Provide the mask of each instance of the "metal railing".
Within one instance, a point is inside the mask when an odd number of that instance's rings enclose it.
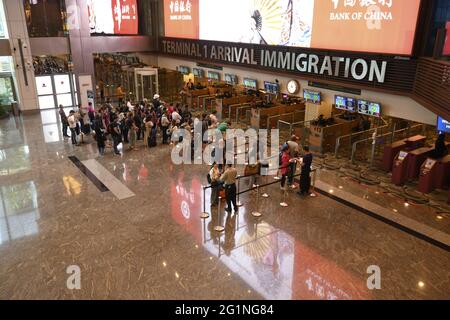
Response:
[[[410,135],[412,130],[413,131],[416,129],[421,129],[422,133],[426,125],[422,124],[418,124],[413,126],[409,126],[406,128],[398,130],[395,130],[395,125],[391,132],[386,133],[378,135],[373,135],[372,137],[360,140],[353,143],[352,147],[351,158],[351,162],[355,164],[355,159],[356,153],[359,144],[370,142],[372,143],[372,147],[370,159],[370,164],[372,167],[375,156],[376,148],[386,144],[387,141],[390,140],[391,143],[393,143],[396,136],[401,133],[405,133],[405,137]],[[384,139],[384,138],[390,137],[390,139]]]
[[[278,121],[282,121],[287,117],[290,117],[291,121],[291,123],[295,123],[297,114],[298,115],[301,114],[305,115],[305,110],[301,110],[301,111],[298,110],[293,112],[277,115],[271,116],[267,118],[267,122],[266,127],[268,129],[272,129],[271,122],[272,124],[272,120],[277,119],[278,119],[277,122],[278,124]],[[278,127],[279,129],[279,124]]]
[[[368,136],[372,136],[375,131],[378,133],[381,129],[381,132],[389,127],[389,124],[382,118],[380,119],[385,123],[381,126],[367,130],[358,132],[352,133],[338,137],[336,140],[335,153],[335,157],[337,158],[338,156],[340,147],[343,145],[342,140],[349,138],[348,139],[350,149],[355,138],[357,139],[357,138],[367,134]]]

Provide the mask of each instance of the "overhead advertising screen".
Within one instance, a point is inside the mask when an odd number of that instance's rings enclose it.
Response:
[[[88,0],[87,3],[89,18],[90,34],[133,35],[138,34],[138,13],[137,0]]]
[[[290,46],[311,48],[409,55],[412,50],[420,4],[420,0],[226,0],[184,0],[179,1],[165,0],[165,36],[170,37],[274,45]]]

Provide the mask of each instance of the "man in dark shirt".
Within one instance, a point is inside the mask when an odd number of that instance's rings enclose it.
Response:
[[[115,154],[120,155],[122,155],[121,154],[118,149],[118,145],[122,142],[122,136],[121,131],[119,125],[119,120],[117,116],[116,116],[109,126],[110,126],[109,130],[111,134],[113,141],[113,146]]]
[[[59,108],[59,113],[62,125],[62,129],[63,135],[64,138],[68,138],[70,136],[67,134],[67,130],[69,125],[67,116],[63,108],[63,105],[60,105]]]
[[[312,161],[313,161],[313,156],[308,146],[304,146],[303,150],[304,150],[303,162],[302,165],[300,181],[300,187],[299,194],[302,195],[308,195],[309,193],[310,188],[311,184],[311,179],[310,177]]]

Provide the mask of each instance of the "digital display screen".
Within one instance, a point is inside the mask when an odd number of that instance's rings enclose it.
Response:
[[[201,69],[197,68],[193,68],[193,73],[195,77],[202,78],[204,77],[204,71]]]
[[[363,100],[358,100],[358,113],[369,116],[378,117],[380,117],[381,113],[381,107],[379,103],[376,103]]]
[[[181,73],[185,75],[188,75],[190,72],[190,68],[185,66],[180,66],[176,68],[178,69],[177,70]]]
[[[89,19],[90,34],[128,35],[135,35],[139,32],[137,0],[88,0],[87,3]]]
[[[229,74],[225,74],[225,81],[227,84],[236,85],[238,83],[237,76],[235,75]]]
[[[219,73],[210,71],[208,71],[208,79],[219,81],[220,80],[220,76]]]
[[[253,0],[188,0],[184,1],[164,0],[165,37],[169,37],[258,44],[352,51],[411,55],[420,5],[420,0]]]
[[[335,107],[338,109],[347,111],[352,112],[356,112],[356,102],[354,98],[352,98],[341,96],[335,96]]]
[[[304,90],[303,95],[304,99],[308,102],[311,102],[316,104],[320,104],[321,102],[321,93],[319,92],[308,90]]]
[[[446,26],[446,39],[444,44],[443,53],[444,56],[449,56],[450,54],[450,21],[447,21]]]
[[[401,151],[399,154],[398,159],[402,161],[407,157],[408,153],[404,151]]]
[[[257,80],[253,79],[244,78],[243,83],[244,83],[244,87],[248,89],[257,90]]]
[[[264,87],[266,92],[269,93],[273,94],[277,94],[279,90],[279,85],[276,83],[268,82],[264,82]]]
[[[450,133],[450,122],[441,117],[438,117],[438,121],[437,126],[438,131],[443,132],[445,132]]]

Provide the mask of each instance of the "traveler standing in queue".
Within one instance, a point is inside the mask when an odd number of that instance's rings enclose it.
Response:
[[[294,183],[294,176],[296,171],[296,167],[297,161],[292,161],[300,155],[300,148],[298,142],[298,137],[294,135],[293,135],[289,141],[288,140],[287,144],[289,148],[289,153],[291,160],[289,164],[288,185],[288,187],[290,187],[293,189],[297,188],[296,187]]]
[[[60,105],[59,108],[59,113],[62,125],[62,130],[63,136],[64,138],[68,138],[67,130],[69,125],[67,116],[63,108],[63,105]]]
[[[313,156],[308,146],[304,146],[303,151],[304,149],[304,154],[302,158],[303,159],[302,164],[301,174],[300,181],[300,187],[299,194],[302,195],[308,195],[309,193],[310,188],[311,184],[311,178],[310,178],[312,162],[313,160]]]
[[[218,205],[219,194],[221,185],[220,180],[220,176],[221,178],[219,167],[217,163],[214,163],[209,173],[209,174],[211,181],[211,191],[212,189],[211,196],[211,205],[214,206]]]
[[[167,111],[165,114],[164,112],[161,118],[161,127],[162,135],[163,139],[162,144],[168,144],[168,138],[169,136],[168,131],[170,124],[170,120],[169,122],[167,115]]]
[[[103,156],[105,151],[105,142],[106,140],[105,131],[102,124],[102,118],[100,114],[97,114],[93,122],[94,129],[95,133],[95,137],[97,144],[98,150],[100,155]]]
[[[77,132],[76,134],[77,122],[78,122],[74,110],[71,110],[69,114],[68,121],[69,126],[71,133],[71,138],[73,146],[78,144],[77,139]]]
[[[113,140],[113,148],[116,155],[121,155],[121,154],[118,149],[118,145],[122,142],[122,137],[119,125],[119,120],[118,116],[115,116],[115,117],[111,123],[109,129],[110,132]]]
[[[226,169],[225,171],[220,178],[220,181],[224,182],[226,200],[227,202],[227,207],[225,210],[228,212],[232,212],[232,205],[233,207],[235,212],[238,212],[238,208],[236,200],[237,193],[236,195],[237,190],[236,185],[237,171],[233,166],[232,164],[228,164]]]
[[[280,171],[282,175],[281,182],[281,190],[285,190],[285,186],[287,178],[290,172],[290,163],[291,165],[290,159],[291,161],[289,150],[288,148],[287,148],[282,151],[280,166]]]
[[[135,150],[136,148],[136,144],[138,128],[135,123],[134,118],[133,112],[129,112],[128,115],[125,125],[128,129],[129,135],[129,142],[130,150]]]

